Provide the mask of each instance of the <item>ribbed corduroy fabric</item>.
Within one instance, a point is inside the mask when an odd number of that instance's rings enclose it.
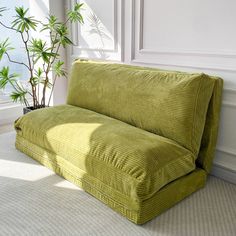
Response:
[[[221,94],[223,84],[221,79],[201,74],[192,74],[177,72],[171,72],[131,66],[105,63],[77,62],[73,65],[68,95],[68,104],[31,112],[16,121],[15,126],[17,133],[16,147],[27,154],[83,188],[135,223],[141,224],[149,220],[204,185],[207,173],[211,168],[218,129]]]
[[[23,152],[47,167],[51,169],[56,173],[75,184],[79,186],[92,195],[104,203],[136,224],[142,224],[150,220],[155,216],[160,214],[178,202],[205,185],[206,177],[206,172],[201,169],[197,169],[189,174],[182,177],[170,183],[157,192],[151,197],[145,201],[141,201],[136,204],[132,204],[132,202],[128,202],[123,198],[119,200],[118,196],[110,186],[88,175],[80,176],[80,170],[63,158],[40,147],[17,135],[16,144],[17,149]]]
[[[195,159],[193,154],[173,141],[132,126],[115,119],[105,116],[89,110],[69,105],[61,105],[50,108],[46,108],[42,110],[37,110],[24,116],[15,123],[19,136],[51,152],[64,158],[77,168],[80,175],[89,175],[108,185],[113,189],[120,192],[121,196],[120,201],[123,199],[129,199],[129,204],[133,205],[137,202],[150,198],[155,192],[168,183],[194,170],[195,168]]]
[[[209,102],[214,88],[215,79],[203,74],[175,73],[167,71],[151,70],[143,68],[113,64],[81,62],[75,62],[72,68],[67,103],[71,105],[77,106],[91,110],[107,115],[148,131],[173,140],[194,153],[196,158],[199,150]]]

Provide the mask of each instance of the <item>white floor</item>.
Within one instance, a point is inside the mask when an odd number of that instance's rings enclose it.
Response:
[[[176,236],[232,236],[236,235],[236,186],[221,180],[214,177],[210,177],[205,188],[197,192],[161,215],[153,220],[142,226],[138,226],[130,222],[91,196],[55,174],[54,173],[18,151],[14,147],[14,132],[0,135],[0,235],[84,235],[129,235],[147,235]]]

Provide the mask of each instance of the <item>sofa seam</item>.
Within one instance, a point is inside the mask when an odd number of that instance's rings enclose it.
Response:
[[[146,200],[150,198],[150,197],[157,192],[162,188],[171,182],[186,175],[196,169],[195,161],[194,163],[193,161],[194,164],[194,168],[183,175],[177,177],[177,178],[169,180],[170,181],[160,187],[157,191],[156,189],[155,192],[149,194],[142,200]],[[169,167],[168,166],[172,165],[176,163],[181,159],[182,159],[182,158],[186,160],[187,158],[192,156],[194,159],[194,155],[193,157],[192,153],[189,153],[185,155],[178,158],[178,159],[171,162],[164,166],[161,170],[156,172],[156,174],[158,174],[164,171],[162,170],[165,168],[165,169]],[[151,181],[156,178],[156,175],[151,178],[150,177],[150,181]],[[152,195],[150,196],[148,195]]]
[[[197,150],[195,150],[194,145],[193,147],[194,131],[196,124],[195,126],[196,121],[195,123],[196,118],[197,110],[198,103],[200,90],[202,83],[202,77],[201,75],[196,95],[195,104],[194,110],[194,114],[192,122],[193,122],[192,127],[191,140],[191,144],[192,150],[193,150],[195,155],[197,155]]]

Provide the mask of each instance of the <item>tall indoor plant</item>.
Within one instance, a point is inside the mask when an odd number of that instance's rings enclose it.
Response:
[[[67,16],[65,22],[60,22],[55,15],[49,15],[45,23],[38,21],[32,16],[28,15],[28,9],[24,9],[24,7],[16,7],[15,10],[16,14],[13,20],[9,26],[3,23],[0,18],[0,26],[13,31],[20,35],[21,40],[22,40],[27,59],[25,62],[15,60],[10,56],[9,51],[15,49],[10,46],[8,38],[0,42],[0,61],[5,56],[7,57],[10,63],[15,63],[25,67],[29,73],[28,83],[24,85],[17,79],[18,75],[15,73],[10,73],[10,69],[9,66],[3,67],[0,71],[0,89],[4,89],[9,84],[12,88],[11,99],[15,102],[21,102],[27,107],[31,107],[31,109],[36,109],[48,106],[50,102],[55,83],[58,77],[66,77],[66,72],[63,67],[64,62],[59,59],[59,51],[61,47],[65,47],[72,44],[68,30],[67,23],[74,23],[76,22],[83,23],[83,18],[80,12],[83,4],[78,4],[77,2],[72,10],[68,11],[66,15]],[[34,38],[31,36],[31,32],[39,30],[49,35],[49,43],[39,38]],[[0,7],[0,16],[1,18],[7,9],[4,7]],[[53,77],[49,76],[51,71],[53,71]],[[47,91],[49,91],[49,96],[46,98]]]

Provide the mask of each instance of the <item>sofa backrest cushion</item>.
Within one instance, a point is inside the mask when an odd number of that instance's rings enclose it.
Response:
[[[215,80],[204,74],[194,74],[160,70],[117,64],[94,62],[84,62],[78,61],[73,64],[68,93],[67,103],[71,105],[82,107],[117,119],[153,133],[166,137],[175,141],[192,152],[197,157],[200,147],[203,132],[205,124],[208,107],[213,91]]]

